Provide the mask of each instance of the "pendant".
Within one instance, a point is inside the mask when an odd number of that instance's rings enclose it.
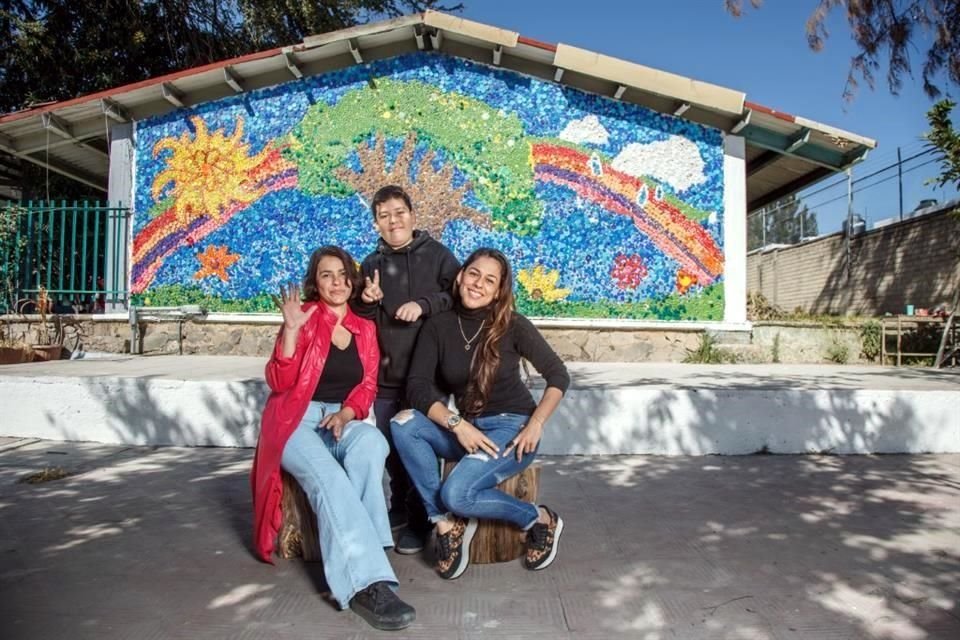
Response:
[[[466,344],[464,347],[465,351],[470,351],[471,347],[469,344]]]

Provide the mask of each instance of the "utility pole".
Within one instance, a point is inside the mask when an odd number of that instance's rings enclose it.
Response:
[[[902,170],[901,148],[898,145],[897,150],[897,159],[899,196],[899,220],[903,221],[903,193]]]

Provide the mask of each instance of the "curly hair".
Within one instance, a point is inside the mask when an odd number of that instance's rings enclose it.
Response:
[[[316,278],[320,260],[325,257],[333,257],[339,259],[343,265],[347,275],[347,279],[351,287],[350,299],[352,300],[358,296],[362,289],[362,278],[356,263],[347,251],[337,246],[328,245],[316,249],[311,256],[302,286],[303,297],[305,301],[320,301],[320,296],[316,283]]]

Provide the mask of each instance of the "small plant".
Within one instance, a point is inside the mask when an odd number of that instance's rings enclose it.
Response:
[[[784,318],[786,314],[780,307],[769,302],[761,292],[749,292],[747,299],[747,315],[749,319],[754,321],[763,320],[776,320]]]
[[[826,357],[828,360],[837,364],[847,364],[850,356],[849,347],[835,338],[827,350]]]
[[[881,353],[881,337],[882,333],[881,324],[877,321],[871,320],[863,324],[860,332],[861,346],[861,353],[864,358],[871,361],[876,361],[879,357]]]
[[[684,358],[683,362],[687,363],[710,364],[719,364],[724,362],[725,358],[724,352],[716,346],[716,342],[714,337],[706,333],[702,333],[699,337],[699,342],[696,349],[687,349],[687,354]]]
[[[772,363],[780,363],[780,333],[778,332],[775,336],[773,342],[771,352]]]

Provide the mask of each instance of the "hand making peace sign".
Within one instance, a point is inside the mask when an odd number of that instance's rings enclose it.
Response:
[[[380,279],[379,270],[375,268],[373,279],[369,277],[365,277],[365,287],[361,294],[361,298],[363,302],[370,304],[381,301],[383,297],[383,292],[380,286]]]

